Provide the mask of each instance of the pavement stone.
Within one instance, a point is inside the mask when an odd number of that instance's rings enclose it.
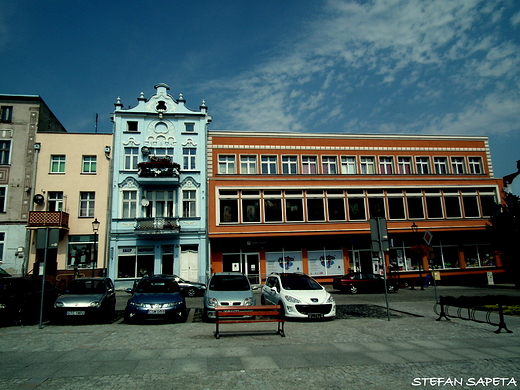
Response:
[[[221,327],[223,331],[237,330],[255,333],[234,335],[224,333],[219,341],[213,337],[215,325],[196,321],[197,315],[190,316],[194,322],[173,324],[155,323],[128,325],[119,320],[110,324],[63,325],[29,326],[0,328],[0,389],[97,389],[246,389],[267,389],[288,390],[306,388],[335,389],[465,389],[474,388],[497,389],[520,387],[520,318],[507,316],[506,323],[512,333],[495,334],[496,326],[458,319],[436,321],[437,317],[430,303],[397,302],[392,304],[392,315],[389,322],[384,308],[373,306],[366,308],[367,316],[360,312],[361,306],[344,308],[341,317],[332,321],[315,322],[287,321],[285,339],[274,334],[276,324],[227,324]],[[485,382],[485,380],[505,378],[508,382]]]

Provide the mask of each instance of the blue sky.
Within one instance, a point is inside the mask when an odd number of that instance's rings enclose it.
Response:
[[[94,131],[95,113],[99,114],[99,132],[111,132],[109,116],[118,95],[125,106],[135,105],[140,92],[151,96],[155,83],[168,83],[173,98],[182,93],[189,107],[197,109],[204,99],[214,120],[209,129],[226,130],[463,135],[484,135],[489,137],[495,174],[499,177],[515,172],[520,153],[520,1],[516,0],[334,0],[192,1],[160,0],[152,1],[0,0],[0,93],[41,95],[69,132]],[[520,195],[520,177],[514,184],[514,192]]]

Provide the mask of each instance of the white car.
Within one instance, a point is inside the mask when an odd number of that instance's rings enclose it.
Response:
[[[261,300],[262,304],[280,305],[283,307],[286,317],[305,318],[319,319],[322,318],[334,318],[336,315],[336,305],[333,297],[315,280],[310,276],[300,273],[273,273],[267,277],[265,285],[262,288],[262,293]]]

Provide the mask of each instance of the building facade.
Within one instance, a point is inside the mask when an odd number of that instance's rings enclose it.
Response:
[[[0,95],[0,266],[12,275],[23,275],[29,271],[29,263],[28,259],[30,240],[26,227],[28,216],[34,204],[32,200],[35,184],[35,158],[37,154],[35,147],[37,133],[56,132],[64,134],[66,131],[39,95]]]
[[[118,287],[131,286],[134,280],[144,275],[159,274],[175,274],[192,281],[205,281],[208,267],[208,257],[206,193],[206,155],[207,127],[211,120],[204,101],[198,111],[187,108],[182,94],[176,100],[168,94],[169,88],[166,84],[157,84],[156,93],[147,100],[142,92],[135,107],[124,109],[119,97],[113,114],[114,134],[114,163],[113,168],[109,274],[115,281]]]
[[[211,244],[211,272],[238,271],[245,273],[253,283],[261,283],[270,272],[304,272],[326,283],[350,270],[368,273],[382,273],[387,270],[394,276],[415,281],[433,267],[444,278],[471,274],[502,273],[500,261],[493,252],[485,231],[486,224],[501,196],[503,184],[501,179],[494,178],[487,137],[265,133],[210,131],[208,138],[209,237]],[[382,256],[372,248],[370,219],[385,220],[389,247]]]
[[[57,284],[63,287],[73,278],[75,273],[81,276],[99,276],[106,273],[107,234],[110,222],[108,218],[110,193],[112,134],[90,133],[37,133],[36,138],[37,143],[35,192],[32,200],[33,208],[29,213],[27,227],[31,238],[29,266],[33,268],[35,274],[42,274],[44,261],[46,265],[46,275],[55,277]]]

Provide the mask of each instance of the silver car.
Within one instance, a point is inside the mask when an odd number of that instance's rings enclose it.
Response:
[[[67,318],[80,318],[99,319],[107,321],[114,318],[115,314],[116,297],[114,285],[110,278],[79,278],[71,281],[63,293],[55,300],[53,318],[55,322]]]
[[[206,320],[215,318],[214,306],[240,306],[255,305],[255,298],[250,283],[246,276],[241,273],[235,272],[222,272],[213,274],[209,282],[204,298],[204,310],[203,315]]]

